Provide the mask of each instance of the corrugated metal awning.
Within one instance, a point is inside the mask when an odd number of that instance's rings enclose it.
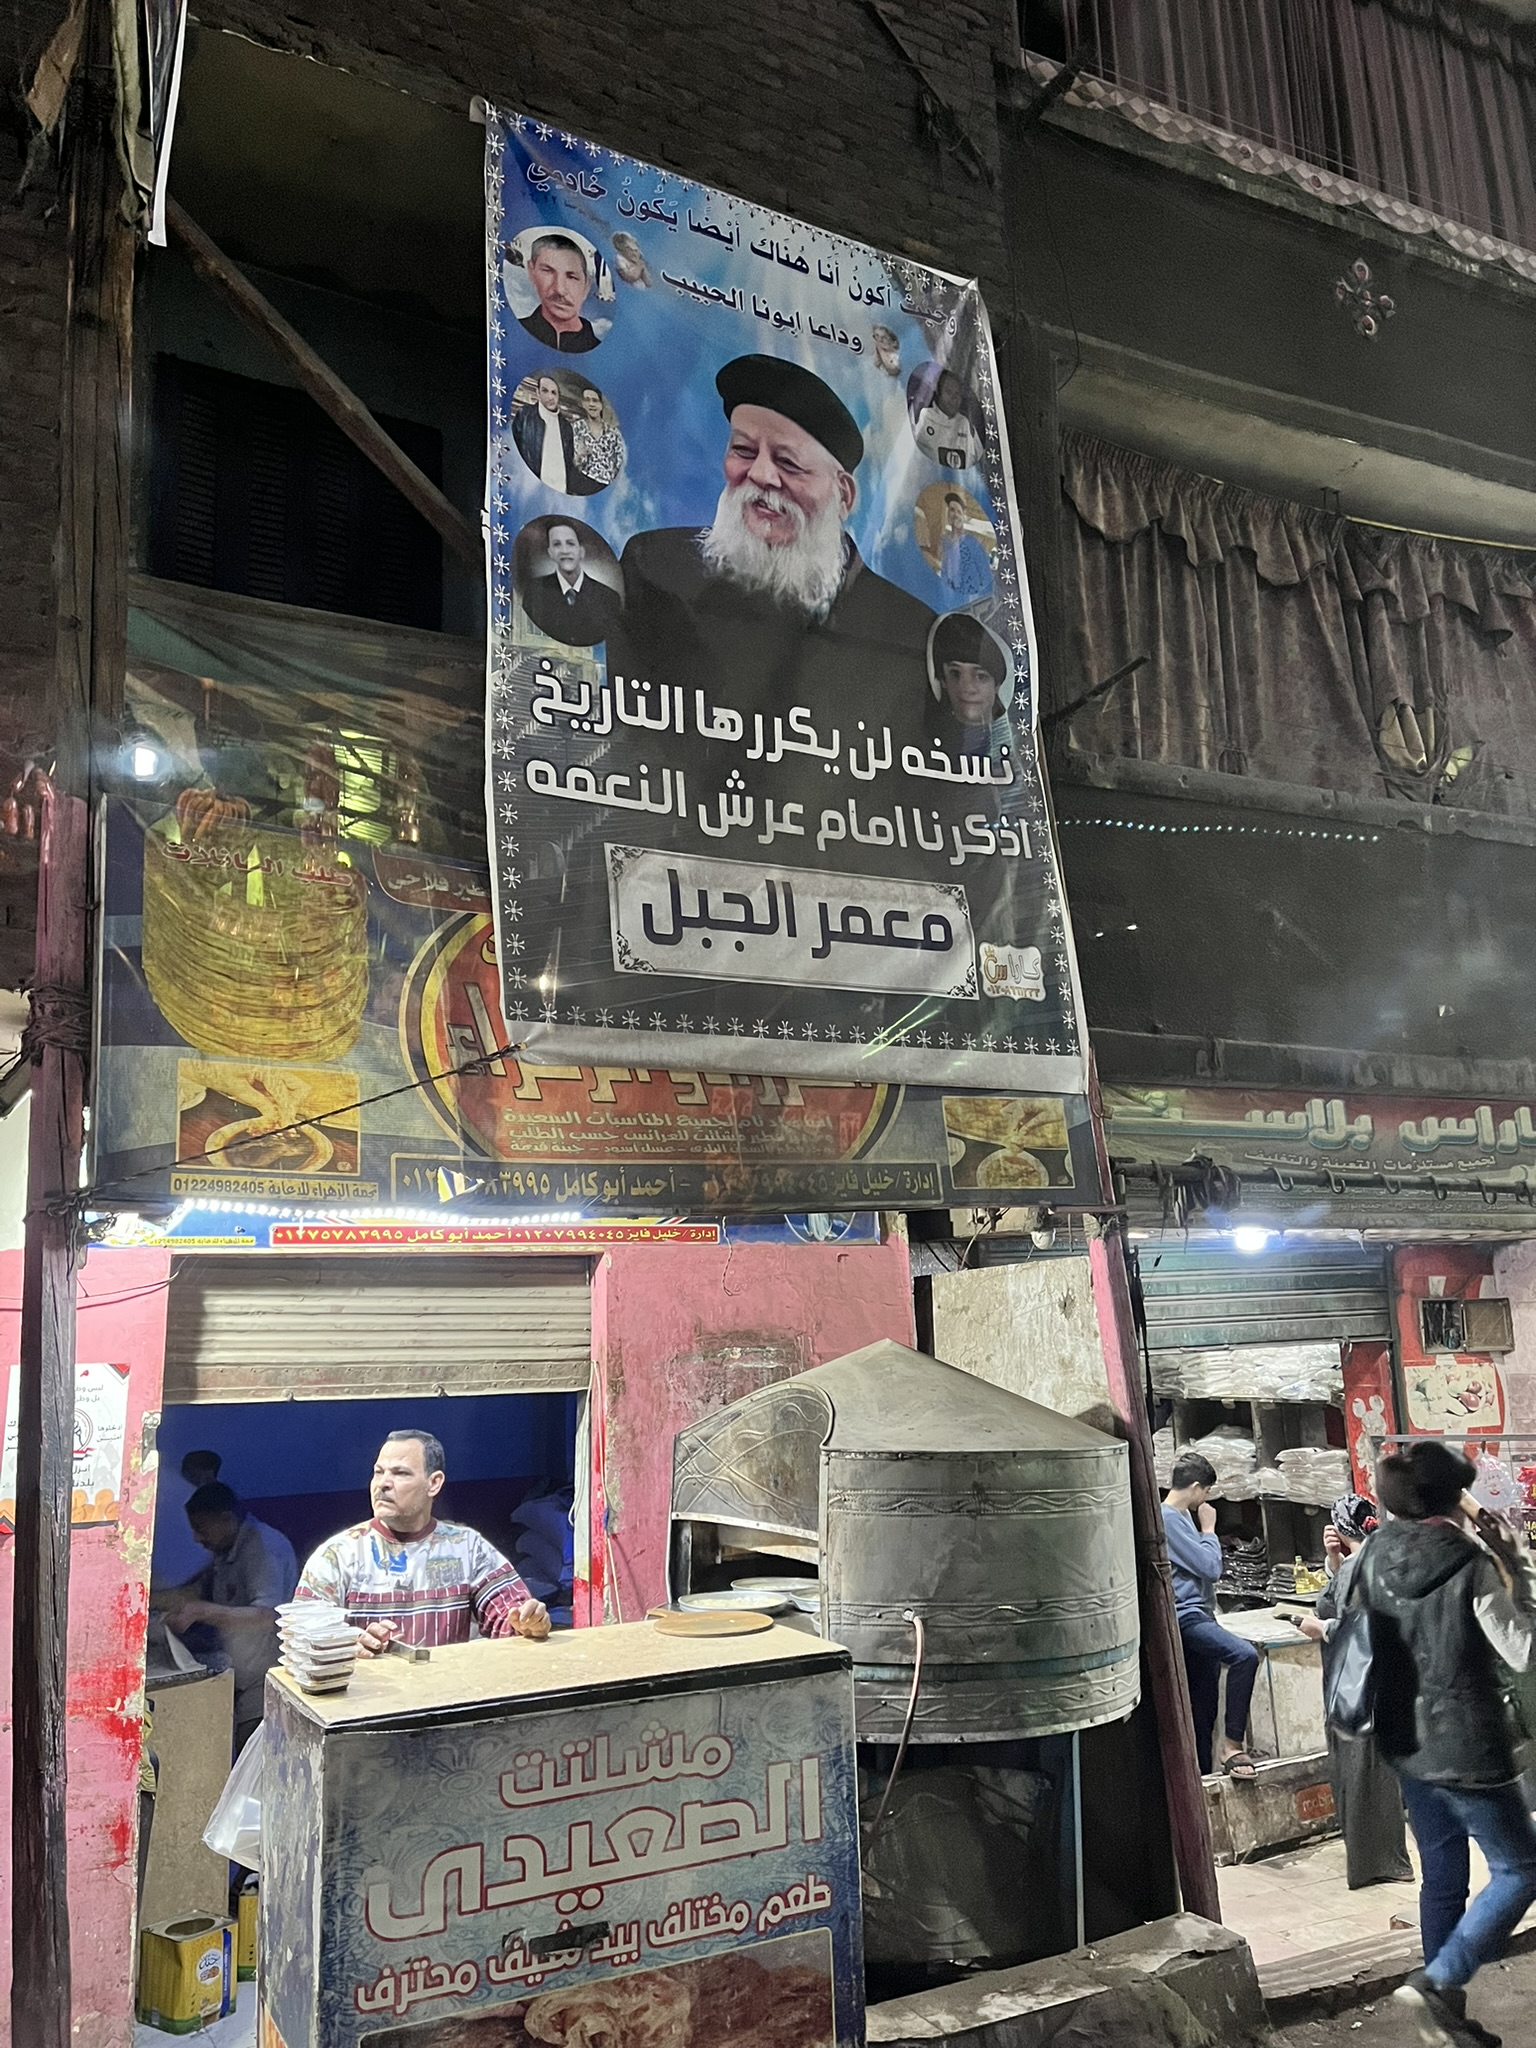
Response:
[[[1387,1338],[1391,1330],[1385,1254],[1369,1248],[1322,1246],[1303,1251],[1282,1251],[1253,1256],[1218,1250],[1177,1251],[1143,1247],[1138,1261],[1151,1351]]]
[[[363,1399],[410,1395],[586,1391],[591,1366],[590,1272],[586,1259],[475,1256],[189,1257],[171,1282],[163,1398],[166,1405],[299,1399]]]

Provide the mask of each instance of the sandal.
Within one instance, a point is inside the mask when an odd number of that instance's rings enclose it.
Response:
[[[1223,1774],[1239,1782],[1250,1782],[1257,1778],[1257,1764],[1255,1758],[1246,1751],[1239,1750],[1224,1758],[1219,1767]]]

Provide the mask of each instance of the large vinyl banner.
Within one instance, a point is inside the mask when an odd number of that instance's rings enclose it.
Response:
[[[793,1073],[1080,1095],[1084,1069],[1075,963],[1036,757],[1034,644],[990,330],[976,285],[873,251],[515,115],[488,115],[491,649],[489,763],[498,941],[507,1026],[537,1057],[669,1067],[696,1062]]]

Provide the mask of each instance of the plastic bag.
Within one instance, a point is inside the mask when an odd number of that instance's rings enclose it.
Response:
[[[265,1727],[259,1727],[236,1760],[201,1838],[213,1853],[255,1871],[260,1871],[261,1827],[261,1796]]]

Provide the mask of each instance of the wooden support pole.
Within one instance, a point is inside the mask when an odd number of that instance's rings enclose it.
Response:
[[[12,1663],[12,2048],[71,2048],[71,1962],[66,1843],[66,1686],[75,1376],[74,1198],[78,1188],[89,1006],[86,982],[89,816],[84,800],[50,792],[43,797],[39,876],[37,962],[30,1041],[34,1046],[17,1415],[16,1517]]]
[[[59,433],[60,480],[55,687],[39,721],[50,734],[51,772],[35,771],[27,792],[40,794],[39,868],[32,1014],[22,1044],[32,1075],[19,1376],[12,1654],[11,2048],[71,2048],[71,1959],[66,1824],[66,1698],[75,1378],[75,1246],[89,1032],[90,829],[87,767],[93,717],[118,717],[124,661],[134,240],[120,207],[109,11],[101,0],[89,0],[69,155],[69,274]]]
[[[1205,1799],[1194,1743],[1193,1721],[1157,1485],[1121,1223],[1109,1217],[1089,1243],[1091,1280],[1110,1392],[1128,1442],[1134,1535],[1138,1566],[1142,1647],[1156,1720],[1176,1866],[1185,1909],[1219,1923],[1221,1912]],[[1111,1186],[1096,1073],[1090,1066],[1090,1105],[1101,1172],[1107,1192]]]
[[[166,221],[170,237],[182,250],[197,275],[223,298],[240,319],[279,355],[297,382],[334,423],[393,484],[467,566],[483,579],[485,572],[484,546],[479,531],[383,430],[368,409],[174,200],[167,200]]]

